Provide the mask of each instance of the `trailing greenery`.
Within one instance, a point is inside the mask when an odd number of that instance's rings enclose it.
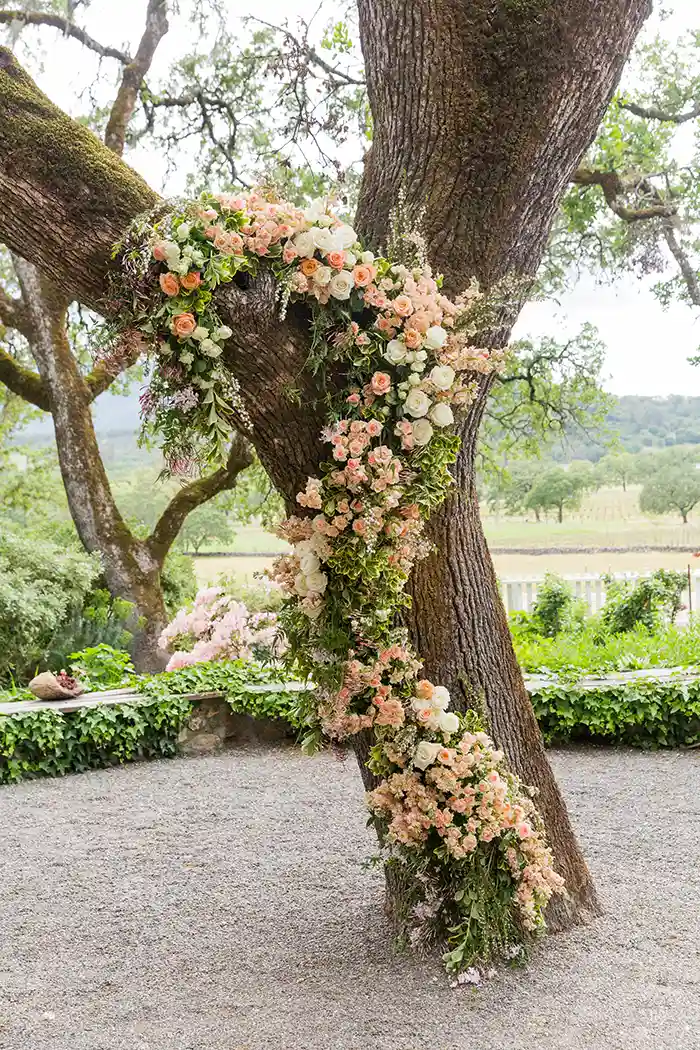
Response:
[[[191,693],[222,692],[232,710],[237,713],[250,715],[255,718],[281,719],[289,723],[291,729],[297,730],[302,726],[304,693],[277,691],[267,693],[249,692],[249,686],[268,684],[276,687],[289,681],[289,674],[287,670],[244,660],[200,663],[173,671],[137,678],[135,684],[141,694],[149,698],[161,698]]]
[[[646,748],[694,746],[700,743],[700,682],[686,682],[680,677],[665,683],[642,681],[609,685],[593,690],[585,690],[571,682],[561,682],[539,689],[531,695],[534,710],[546,743],[575,742],[589,740]]]
[[[284,691],[265,693],[249,692],[250,685],[268,684],[274,687],[288,681],[288,674],[280,669],[240,660],[227,663],[200,664],[172,672],[140,677],[134,677],[129,655],[102,644],[73,655],[72,667],[90,689],[105,689],[132,684],[142,695],[142,701],[79,709],[69,714],[44,709],[0,716],[0,785],[42,776],[59,776],[141,759],[172,757],[179,752],[178,738],[194,707],[187,694],[215,692],[223,693],[233,711],[257,718],[282,719],[294,732],[301,727],[303,694]],[[35,699],[25,690],[0,691],[0,702]]]
[[[174,694],[166,697],[150,699],[145,703],[110,705],[80,709],[68,715],[46,709],[8,716],[0,715],[0,784],[43,776],[59,776],[123,763],[142,758],[161,758],[176,755],[178,748],[178,736],[192,710],[192,703],[184,696]]]

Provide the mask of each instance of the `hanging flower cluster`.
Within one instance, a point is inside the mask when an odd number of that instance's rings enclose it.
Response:
[[[271,575],[289,597],[281,617],[293,660],[319,684],[307,714],[309,744],[324,735],[339,740],[372,728],[376,739],[369,765],[379,784],[367,797],[370,810],[387,852],[413,872],[417,895],[406,921],[410,938],[450,942],[447,965],[456,971],[495,955],[511,957],[543,921],[543,911],[552,894],[562,890],[532,799],[503,765],[503,758],[473,719],[450,712],[448,690],[419,677],[420,666],[399,621],[412,564],[430,550],[423,524],[446,495],[459,442],[449,427],[476,396],[478,376],[499,368],[504,354],[475,345],[487,326],[488,306],[474,283],[455,302],[446,297],[424,261],[408,267],[364,250],[354,230],[320,201],[303,211],[260,192],[247,197],[207,196],[147,230],[147,249],[125,254],[138,282],[158,264],[159,298],[144,313],[139,327],[155,341],[157,364],[145,400],[173,460],[181,459],[194,434],[215,446],[224,442],[232,411],[230,382],[221,364],[222,346],[231,334],[215,313],[211,292],[240,271],[254,272],[265,258],[278,279],[282,304],[303,299],[313,310],[315,363],[342,371],[346,383],[333,399],[323,437],[329,456],[296,499],[301,509],[277,530],[293,551],[277,559]]]
[[[237,601],[217,586],[198,591],[190,608],[181,608],[174,618],[163,630],[159,639],[159,647],[172,654],[165,670],[173,670],[203,662],[254,658],[263,659],[279,658],[283,650],[277,625],[277,619],[274,613],[251,614],[244,603]]]

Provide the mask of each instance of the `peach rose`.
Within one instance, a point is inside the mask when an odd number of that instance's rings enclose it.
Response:
[[[405,330],[404,335],[404,341],[407,348],[411,350],[416,350],[420,348],[423,342],[422,335],[414,328],[412,327]]]
[[[371,284],[375,275],[375,268],[369,265],[363,264],[357,265],[353,268],[353,276],[356,287],[365,287]]]
[[[394,300],[390,304],[396,314],[400,317],[408,317],[413,311],[413,305],[411,299],[406,295],[400,295]]]
[[[201,285],[201,278],[198,272],[193,271],[180,278],[180,283],[183,289],[188,292],[196,290]]]
[[[319,267],[319,264],[317,260],[313,258],[306,258],[302,260],[300,268],[303,274],[307,277],[312,277]]]
[[[171,332],[180,338],[185,338],[192,334],[197,326],[194,316],[190,313],[183,313],[174,316],[171,323]]]
[[[337,269],[341,269],[345,261],[345,251],[341,250],[335,250],[328,253],[326,257],[330,266]]]
[[[166,242],[162,241],[159,241],[154,244],[153,249],[153,254],[154,258],[158,261],[164,261],[166,258]]]
[[[391,386],[391,378],[389,374],[381,372],[375,372],[372,377],[370,385],[373,392],[378,395],[382,395],[388,392]]]
[[[204,236],[208,239],[213,240],[224,232],[222,227],[218,225],[210,225],[204,229]]]
[[[179,295],[180,287],[178,277],[174,274],[169,272],[165,274],[160,275],[159,280],[162,291],[167,295],[173,297]]]
[[[221,231],[214,237],[214,247],[223,254],[232,254],[234,249],[231,240],[231,235],[225,231]]]
[[[434,691],[434,685],[428,680],[421,680],[417,682],[416,689],[416,694],[419,699],[430,700]]]
[[[411,318],[411,327],[415,329],[423,335],[431,325],[431,321],[427,313],[423,310],[419,310],[414,312]]]

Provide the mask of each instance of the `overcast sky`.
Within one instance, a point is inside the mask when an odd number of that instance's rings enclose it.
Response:
[[[574,291],[562,297],[560,304],[542,303],[527,305],[518,325],[517,334],[564,336],[577,331],[586,320],[597,326],[608,349],[606,368],[609,378],[606,387],[616,394],[700,394],[700,368],[694,369],[685,362],[688,355],[700,352],[700,313],[679,305],[663,311],[643,283],[628,277],[612,286],[596,284],[592,279],[583,279]],[[83,80],[86,58],[78,45],[66,45],[54,34],[43,38],[47,47],[43,71],[36,76],[43,88],[58,103],[70,109],[74,106],[76,84]],[[142,29],[145,0],[95,0],[81,19],[101,42],[134,44]],[[236,17],[251,12],[274,23],[303,13],[307,18],[315,6],[307,0],[246,0],[229,4]],[[700,0],[657,0],[657,11],[663,6],[670,15],[662,24],[662,31],[671,38],[686,29],[700,29]],[[187,32],[182,27],[167,36],[158,50],[154,72],[167,69],[170,62],[187,48]],[[160,188],[162,169],[159,157],[143,152],[131,160],[151,183]],[[325,22],[335,4],[327,2],[318,21]],[[67,52],[76,59],[76,65],[66,61]],[[656,14],[648,32],[659,25]]]

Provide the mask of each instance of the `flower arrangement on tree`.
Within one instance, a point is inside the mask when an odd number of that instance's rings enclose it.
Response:
[[[341,741],[370,728],[376,737],[369,763],[378,785],[368,796],[369,811],[389,859],[413,874],[414,895],[403,925],[412,943],[446,943],[445,963],[456,972],[496,956],[512,958],[544,923],[543,911],[553,893],[562,891],[534,804],[472,715],[450,712],[448,690],[419,677],[420,666],[399,616],[408,601],[404,591],[413,563],[431,549],[424,535],[425,519],[445,498],[458,445],[450,424],[477,396],[477,376],[500,368],[504,353],[475,345],[488,326],[489,306],[474,282],[455,302],[442,295],[440,278],[432,275],[415,236],[416,265],[404,265],[365,250],[352,227],[338,219],[324,200],[303,211],[260,191],[245,197],[207,196],[136,232],[137,246],[123,249],[125,271],[135,295],[138,327],[153,340],[155,363],[147,399],[151,425],[162,434],[170,461],[177,465],[196,444],[222,453],[231,419],[247,422],[220,357],[230,333],[214,312],[212,293],[219,283],[268,264],[278,280],[282,313],[291,299],[312,306],[314,363],[346,378],[331,400],[322,438],[329,456],[297,497],[300,509],[277,529],[293,551],[277,559],[271,575],[288,596],[280,617],[293,661],[319,685],[307,710],[307,746],[324,736]]]
[[[158,646],[172,654],[166,669],[173,670],[203,662],[255,658],[268,660],[282,656],[284,648],[274,612],[251,614],[244,604],[225,594],[222,588],[212,587],[198,591],[191,607],[180,609],[173,620],[162,631]]]

